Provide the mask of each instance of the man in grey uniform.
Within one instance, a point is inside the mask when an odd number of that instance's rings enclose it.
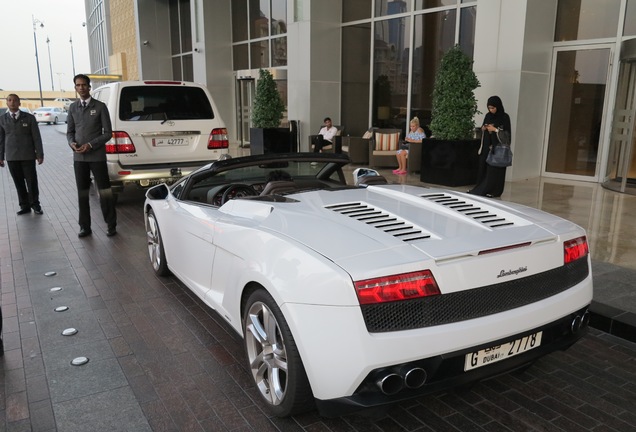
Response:
[[[19,108],[21,103],[18,94],[9,94],[6,100],[8,108],[7,112],[0,117],[0,167],[4,167],[6,160],[17,191],[20,209],[16,214],[21,215],[29,213],[33,210],[37,214],[43,214],[39,200],[39,188],[35,161],[42,165],[44,156],[42,141],[37,121],[31,113],[22,112]]]
[[[112,137],[112,128],[108,109],[105,104],[91,97],[90,92],[90,78],[83,74],[79,74],[74,77],[75,88],[80,98],[69,107],[67,126],[67,137],[68,143],[74,153],[74,170],[78,194],[80,231],[77,236],[81,238],[92,235],[89,196],[89,192],[91,181],[90,174],[92,173],[99,192],[100,202],[103,218],[107,225],[107,236],[112,236],[116,234],[117,217],[114,198],[108,174],[106,158],[106,144]]]

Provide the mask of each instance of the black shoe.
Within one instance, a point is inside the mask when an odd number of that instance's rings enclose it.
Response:
[[[107,236],[109,237],[113,236],[117,234],[116,227],[109,227],[106,233]]]
[[[40,206],[34,206],[33,209],[34,213],[38,215],[42,215],[43,213],[43,212]]]
[[[81,238],[88,236],[90,236],[92,233],[91,229],[81,228],[78,234],[78,237]]]
[[[31,212],[31,209],[29,208],[21,208],[17,213],[17,215],[23,215]]]

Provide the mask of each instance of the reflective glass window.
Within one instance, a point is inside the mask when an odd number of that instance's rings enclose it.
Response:
[[[615,37],[618,24],[621,0],[559,0],[557,8],[557,17],[554,41],[563,41],[580,40]]]
[[[380,127],[405,127],[405,115],[407,108],[407,95],[409,72],[409,53],[411,44],[409,40],[410,16],[379,21],[374,24],[374,35],[375,39],[373,63],[373,96],[372,125]]]
[[[346,125],[348,135],[360,137],[369,128],[369,99],[370,79],[369,75],[371,60],[370,48],[371,40],[371,23],[362,23],[356,25],[342,27],[342,70],[341,101],[342,105],[341,116],[342,125]]]
[[[271,5],[271,21],[272,25],[271,32],[272,36],[276,35],[287,34],[287,0],[272,0]]]
[[[627,0],[627,4],[625,16],[625,19],[623,35],[626,36],[636,36],[636,0]]]
[[[474,45],[476,22],[477,7],[467,7],[460,9],[460,20],[459,43],[462,49],[470,58],[474,58]]]
[[[415,10],[433,8],[447,6],[453,6],[458,4],[458,0],[416,0],[415,5]]]
[[[287,66],[287,38],[285,37],[272,38],[272,66]]]
[[[249,3],[250,27],[250,39],[255,39],[269,36],[269,19],[270,15],[269,4],[269,0],[250,0]]]
[[[254,69],[262,68],[266,68],[270,66],[269,61],[269,45],[268,40],[264,40],[250,43],[250,52],[251,68]]]
[[[411,11],[412,0],[375,0],[375,16],[378,17],[399,14]]]
[[[343,22],[347,22],[371,18],[371,11],[372,3],[368,0],[348,0],[342,2],[342,18]]]
[[[233,45],[233,69],[236,70],[249,69],[249,57],[248,44]]]
[[[411,94],[411,118],[417,115],[422,125],[427,125],[431,122],[432,97],[435,74],[444,53],[454,46],[455,42],[456,9],[415,16],[413,52],[413,60]],[[402,121],[406,124],[406,116]],[[402,115],[407,116],[405,111]]]
[[[235,0],[231,2],[232,20],[232,38],[233,42],[237,42],[244,41],[248,39],[248,29],[247,4],[244,0],[240,1]]]

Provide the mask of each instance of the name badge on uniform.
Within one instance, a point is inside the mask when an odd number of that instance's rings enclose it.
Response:
[[[94,115],[96,114],[96,110],[95,109],[91,109],[90,111],[90,115]]]
[[[24,127],[28,127],[29,126],[28,123],[24,122],[25,123],[22,123],[23,128]]]

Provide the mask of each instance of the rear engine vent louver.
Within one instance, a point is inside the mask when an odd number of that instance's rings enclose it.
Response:
[[[465,200],[445,193],[432,193],[419,196],[454,210],[483,224],[493,229],[505,227],[514,225],[514,222],[508,220],[504,217],[498,215]]]
[[[402,219],[368,205],[358,202],[346,203],[328,206],[325,208],[349,217],[385,232],[403,241],[408,242],[429,239],[432,234],[425,232]]]

